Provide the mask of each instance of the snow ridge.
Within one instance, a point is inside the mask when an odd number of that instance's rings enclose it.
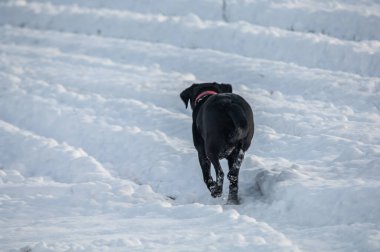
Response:
[[[301,33],[272,27],[260,26],[245,22],[228,23],[217,21],[204,21],[192,13],[185,16],[166,16],[159,14],[142,14],[125,10],[97,9],[88,8],[76,5],[60,5],[56,6],[49,3],[27,3],[11,2],[0,5],[6,15],[2,15],[0,23],[42,29],[48,29],[88,34],[96,34],[104,36],[165,43],[188,48],[201,48],[217,50],[251,57],[290,62],[314,68],[328,69],[378,77],[380,47],[378,41],[347,41],[329,37],[321,34]]]

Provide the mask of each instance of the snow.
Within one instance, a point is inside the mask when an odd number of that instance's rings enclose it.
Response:
[[[0,235],[1,251],[337,251],[380,251],[380,151],[380,5],[375,1],[284,1],[219,0],[195,1],[184,0],[102,1],[43,0],[39,1],[1,1],[0,8]],[[213,199],[204,184],[191,136],[191,111],[186,109],[178,94],[192,83],[205,81],[231,83],[235,92],[246,98],[254,110],[256,127],[253,143],[243,162],[240,178],[241,206],[225,205],[228,182],[221,198]]]
[[[80,8],[76,5],[65,6],[61,5],[55,8],[52,4],[42,3],[21,4],[17,3],[5,3],[1,5],[6,14],[1,17],[0,22],[9,24],[35,28],[44,27],[48,29],[99,35],[155,42],[169,43],[176,46],[183,47],[212,49],[249,57],[262,58],[279,61],[291,62],[309,67],[351,72],[366,75],[379,77],[378,71],[380,64],[380,43],[371,41],[345,41],[319,34],[308,34],[286,30],[275,27],[260,26],[241,21],[232,23],[227,23],[220,21],[203,20],[191,13],[184,16],[164,16],[160,14],[143,14],[126,11],[103,9]],[[375,36],[368,32],[368,40]]]

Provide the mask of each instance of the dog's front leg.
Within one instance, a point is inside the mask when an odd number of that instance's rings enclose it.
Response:
[[[219,161],[218,157],[213,155],[209,155],[211,156],[209,157],[214,167],[216,176],[216,183],[214,187],[210,189],[212,197],[221,197],[223,190],[223,188],[224,174]]]

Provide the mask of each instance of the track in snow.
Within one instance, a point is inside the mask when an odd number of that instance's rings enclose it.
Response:
[[[352,41],[342,40],[320,34],[304,33],[285,30],[275,27],[259,26],[244,22],[228,23],[217,21],[204,21],[192,14],[184,16],[166,16],[154,14],[143,14],[126,11],[120,11],[105,9],[80,8],[75,5],[61,5],[56,7],[50,4],[40,3],[16,4],[18,2],[1,4],[5,14],[0,19],[0,23],[31,27],[90,34],[155,42],[167,43],[182,47],[213,49],[245,56],[273,60],[291,62],[305,66],[349,72],[372,76],[377,76],[380,63],[379,57],[372,56],[380,54],[380,44],[376,41]],[[374,31],[368,31],[367,38],[376,37],[378,33]]]

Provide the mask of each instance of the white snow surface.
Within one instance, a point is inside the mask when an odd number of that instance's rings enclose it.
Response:
[[[104,1],[43,0],[37,1],[0,1],[0,251],[44,252],[49,251],[380,251],[380,2],[368,0],[301,1],[265,0],[122,0]],[[235,92],[245,98],[253,108],[256,128],[253,144],[247,153],[240,174],[240,205],[225,205],[229,182],[226,178],[223,197],[213,199],[204,184],[191,133],[191,111],[186,109],[178,94],[193,83],[211,81],[231,83]],[[223,162],[224,170],[227,174],[227,163]]]

